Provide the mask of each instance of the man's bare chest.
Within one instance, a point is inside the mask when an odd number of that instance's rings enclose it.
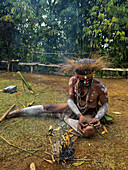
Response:
[[[82,101],[86,101],[90,103],[93,102],[93,101],[98,99],[98,96],[99,94],[96,88],[92,86],[93,87],[87,88],[89,87],[85,87],[77,88],[79,87],[74,87],[74,93],[75,97],[80,99]]]

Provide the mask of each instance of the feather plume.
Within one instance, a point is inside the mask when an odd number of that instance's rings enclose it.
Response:
[[[107,57],[105,56],[103,56],[99,58],[94,57],[96,58],[90,59],[86,58],[78,60],[79,61],[75,60],[77,61],[70,59],[66,58],[65,60],[65,64],[63,65],[62,66],[60,70],[60,72],[69,73],[75,73],[75,72],[79,74],[85,74],[85,71],[89,71],[91,72],[93,71],[103,69],[101,68],[106,67],[107,63],[104,59]]]

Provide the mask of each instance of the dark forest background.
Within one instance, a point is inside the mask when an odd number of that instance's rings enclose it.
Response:
[[[114,67],[124,68],[128,67],[128,1],[126,0],[1,0],[0,5],[0,60],[5,60],[18,59],[23,62],[38,62],[47,64],[52,63],[57,63],[61,62],[63,58],[67,56],[79,58],[88,57],[93,53],[93,54],[97,53],[101,55],[105,55],[110,57]]]

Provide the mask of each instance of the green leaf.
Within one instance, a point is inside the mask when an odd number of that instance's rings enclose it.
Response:
[[[119,31],[118,30],[116,34],[117,36],[122,34],[121,33],[120,31]]]
[[[107,114],[105,114],[105,118],[109,121],[111,121],[115,119],[115,118]]]
[[[110,11],[110,7],[108,7],[107,10],[108,13]]]
[[[96,12],[92,12],[91,15],[92,16],[96,16],[97,13]]]
[[[15,8],[14,7],[11,9],[11,13],[14,13]]]
[[[88,18],[87,20],[89,23],[90,19],[90,18]]]
[[[104,19],[105,15],[101,13],[98,15],[99,20],[100,19]]]
[[[112,112],[119,115],[123,114],[120,112]]]
[[[92,11],[96,11],[100,8],[98,6],[93,6]]]
[[[119,29],[119,25],[117,24],[115,24],[114,29],[117,30]]]
[[[125,39],[124,35],[123,37],[122,35],[120,38],[121,41],[124,41]]]
[[[111,29],[112,24],[111,22],[108,28]]]
[[[125,36],[125,32],[123,31],[122,30],[122,35]]]
[[[118,22],[118,19],[115,17],[113,17],[112,20],[112,22]]]
[[[113,6],[113,0],[111,0],[108,2],[108,6]]]

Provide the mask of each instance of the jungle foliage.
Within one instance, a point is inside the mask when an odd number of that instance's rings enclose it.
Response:
[[[127,61],[128,57],[127,53],[128,49],[128,4],[128,0],[65,0],[67,1],[61,0],[1,0],[0,7],[0,60],[5,59],[9,60],[12,59],[20,59],[20,61],[31,62],[53,63],[57,63],[61,61],[63,57],[70,53],[78,54],[77,57],[87,57],[91,53],[99,52],[100,54],[109,55],[111,58],[114,67],[127,67],[128,65]]]

